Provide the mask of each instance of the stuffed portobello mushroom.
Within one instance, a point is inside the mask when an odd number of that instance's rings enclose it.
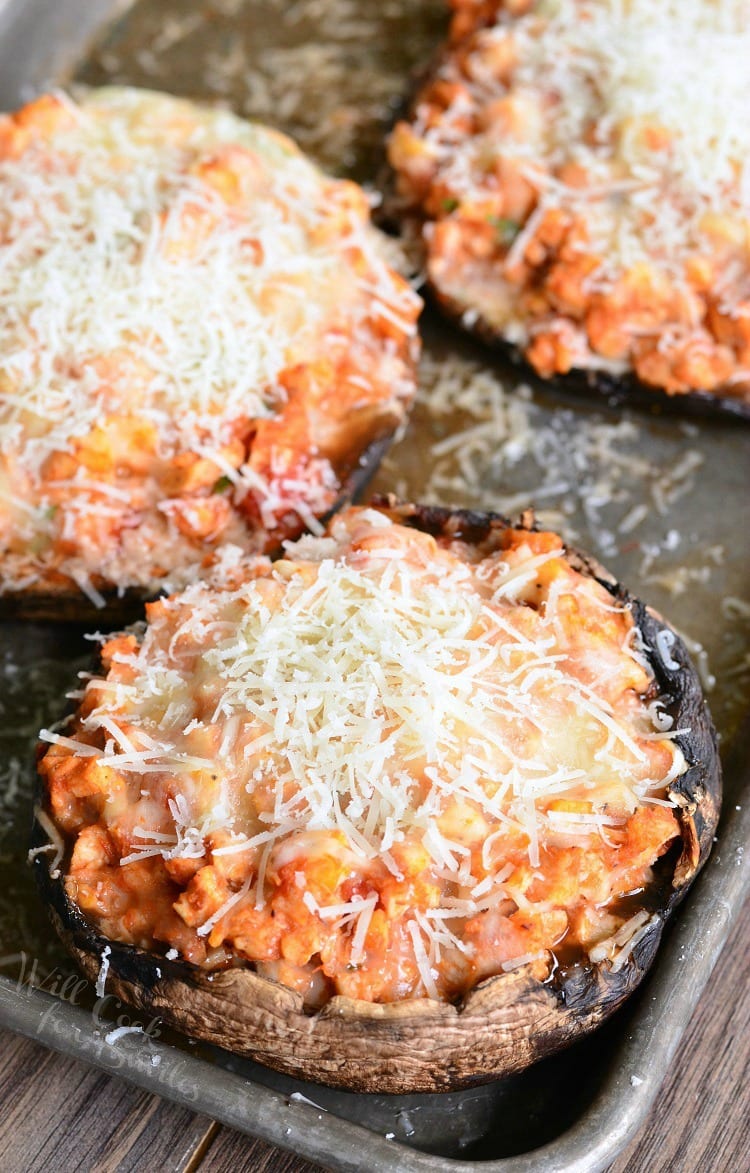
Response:
[[[86,974],[120,997],[185,1031],[293,1075],[343,1088],[393,1093],[452,1089],[517,1071],[597,1026],[621,1004],[651,965],[664,924],[708,855],[720,800],[720,770],[713,727],[692,665],[673,631],[593,563],[525,516],[516,525],[497,515],[406,505],[380,498],[371,507],[344,509],[321,536],[290,542],[279,562],[227,549],[212,578],[148,605],[146,624],[110,637],[68,723],[42,735],[35,867],[57,931]]]
[[[746,0],[671,2],[596,0],[451,0],[453,20],[447,45],[418,88],[409,116],[396,125],[388,147],[398,191],[392,208],[418,228],[425,246],[427,282],[438,303],[467,328],[522,355],[540,376],[645,402],[750,416],[750,81],[746,65],[750,44],[750,6]]]
[[[373,471],[384,446],[405,418],[414,392],[419,299],[384,257],[394,249],[370,224],[368,197],[353,183],[327,178],[285,136],[227,113],[147,91],[114,88],[90,91],[76,102],[62,94],[44,95],[12,115],[0,116],[0,611],[78,619],[131,593],[142,597],[186,585],[220,546],[231,542],[252,553],[280,549],[282,541],[315,526]]]

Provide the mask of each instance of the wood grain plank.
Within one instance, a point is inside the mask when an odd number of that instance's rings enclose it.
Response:
[[[162,1173],[182,1173],[209,1129],[216,1128],[209,1119],[169,1103],[66,1057],[48,1051],[38,1044],[0,1030],[0,1095],[2,1099],[2,1117],[0,1121],[0,1169],[5,1173],[134,1173],[157,1168]]]
[[[739,1173],[750,1168],[750,906],[748,902],[726,946],[683,1039],[679,1058],[665,1081],[656,1104],[639,1136],[613,1165],[609,1173],[653,1173],[704,1170]]]
[[[229,1128],[222,1128],[210,1144],[197,1168],[202,1173],[321,1173],[322,1167],[259,1140],[249,1141],[247,1137]],[[366,1169],[366,1158],[363,1153],[363,1169]]]

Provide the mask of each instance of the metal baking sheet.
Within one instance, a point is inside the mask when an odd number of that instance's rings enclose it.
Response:
[[[573,400],[534,383],[435,319],[426,318],[421,394],[408,433],[389,456],[374,486],[420,499],[515,511],[534,503],[543,519],[601,558],[632,589],[664,612],[685,634],[704,675],[725,758],[726,798],[715,852],[666,938],[653,972],[631,1003],[595,1035],[521,1075],[459,1093],[429,1096],[356,1096],[289,1079],[210,1047],[194,1044],[96,991],[77,974],[55,940],[24,864],[31,817],[32,760],[36,730],[58,716],[61,696],[91,655],[82,631],[50,625],[0,626],[0,1023],[247,1132],[340,1170],[472,1170],[505,1173],[545,1169],[592,1173],[605,1168],[641,1126],[750,885],[750,793],[745,715],[750,707],[750,543],[742,510],[750,487],[750,432],[734,423],[693,423]],[[0,0],[0,107],[11,108],[50,84],[115,82],[151,86],[230,106],[284,128],[330,170],[372,182],[382,164],[382,134],[409,85],[410,72],[428,57],[446,23],[442,0],[388,0],[376,7],[365,0],[137,0]]]

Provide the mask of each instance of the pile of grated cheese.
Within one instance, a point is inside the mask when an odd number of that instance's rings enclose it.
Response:
[[[746,209],[750,204],[750,132],[747,115],[750,105],[750,78],[745,67],[750,45],[750,6],[746,0],[661,0],[657,5],[644,0],[540,0],[514,33],[520,62],[514,76],[521,87],[540,87],[558,98],[554,114],[542,131],[553,168],[573,158],[606,180],[616,178],[609,169],[619,163],[641,187],[677,185],[680,194],[695,193],[710,202],[734,194]],[[668,130],[671,142],[666,150],[652,147],[642,133],[646,127]]]
[[[508,45],[513,64],[511,90],[519,104],[522,129],[503,140],[492,124],[468,145],[434,143],[437,154],[446,153],[445,175],[469,197],[494,148],[527,165],[522,173],[539,192],[538,208],[510,250],[515,258],[545,209],[552,207],[571,207],[584,217],[591,240],[608,255],[596,275],[599,282],[640,261],[658,257],[677,280],[683,277],[682,264],[691,250],[706,249],[705,213],[727,216],[726,234],[741,233],[750,212],[750,77],[746,67],[750,46],[750,6],[746,0],[666,0],[656,5],[646,0],[539,0],[521,17],[501,7],[494,26],[478,35],[490,60],[493,45]],[[477,102],[484,108],[509,91],[504,78],[477,64],[472,81]],[[582,187],[558,179],[563,167],[578,163],[589,177]]]
[[[41,128],[20,154],[0,158],[0,515],[10,550],[44,551],[52,540],[80,546],[79,519],[59,514],[43,476],[50,455],[76,451],[75,443],[120,416],[156,426],[161,461],[192,451],[221,465],[221,447],[235,438],[237,422],[267,419],[283,408],[288,396],[279,379],[285,369],[323,357],[331,341],[351,334],[365,398],[369,379],[382,377],[377,364],[386,364],[395,399],[406,397],[405,375],[387,342],[376,357],[364,323],[378,311],[413,335],[414,297],[395,284],[376,233],[371,229],[364,199],[346,206],[343,185],[327,180],[287,138],[221,110],[210,110],[151,92],[116,88],[93,91],[76,103],[60,93],[64,119],[48,134]],[[130,531],[160,507],[147,487],[136,497],[89,469],[77,469],[78,507],[113,529]],[[287,495],[300,504],[306,520],[317,511],[316,491],[331,492],[322,461],[321,485],[266,484],[257,472],[226,469],[238,498],[254,492],[261,510],[284,509]],[[83,547],[65,572],[84,581],[99,572],[126,585],[145,571],[132,552],[104,567]],[[221,178],[212,187],[211,167],[239,148],[242,200],[224,200]],[[21,589],[34,579],[35,567],[8,559],[4,585]],[[163,539],[180,548],[180,532],[162,515]]]
[[[160,855],[167,859],[204,857],[211,833],[229,830],[232,840],[214,854],[255,853],[254,899],[263,907],[265,874],[311,846],[310,833],[340,832],[357,868],[377,857],[397,876],[393,845],[417,838],[451,894],[419,920],[428,936],[447,918],[470,916],[507,900],[510,868],[493,858],[493,843],[509,829],[521,836],[531,868],[539,868],[543,845],[585,846],[602,840],[645,803],[670,805],[668,785],[687,768],[669,716],[658,701],[641,699],[651,680],[632,621],[624,615],[620,644],[602,636],[581,641],[568,635],[560,603],[571,588],[592,612],[588,628],[624,612],[599,585],[576,574],[574,588],[554,587],[542,612],[524,603],[542,567],[562,554],[560,546],[538,555],[523,547],[506,560],[500,551],[478,562],[434,546],[433,540],[373,510],[349,510],[337,518],[325,537],[299,539],[278,563],[255,562],[252,576],[243,580],[239,562],[228,567],[225,585],[199,583],[157,605],[137,646],[115,653],[108,678],[89,681],[91,707],[80,726],[89,744],[46,730],[42,739],[95,757],[140,785],[141,798],[127,810],[130,848],[122,863]],[[588,814],[553,805],[560,798],[591,804]],[[248,896],[251,879],[229,899],[234,903]],[[199,932],[207,932],[227,910],[222,907]],[[343,915],[338,907],[314,910],[328,917]],[[342,911],[372,914],[372,904]]]
[[[748,386],[747,302],[750,291],[750,172],[748,165],[750,6],[746,0],[649,3],[643,0],[538,0],[528,5],[500,4],[490,19],[477,10],[473,32],[457,35],[416,103],[411,122],[397,125],[390,148],[405,200],[419,211],[431,284],[472,329],[479,321],[524,351],[543,376],[581,368],[619,376],[632,369],[641,381],[672,393],[699,390],[746,399]]]
[[[0,166],[2,251],[0,340],[4,397],[2,447],[27,439],[27,460],[39,466],[48,452],[68,447],[71,437],[85,435],[104,413],[95,361],[124,346],[148,367],[145,389],[124,377],[105,407],[137,410],[163,424],[171,418],[170,434],[194,439],[199,430],[210,440],[226,437],[226,414],[267,417],[278,400],[277,378],[300,326],[312,338],[329,310],[326,297],[295,311],[313,284],[325,288],[341,277],[339,249],[311,248],[310,235],[321,218],[319,174],[291,145],[222,111],[193,111],[179,103],[137,91],[99,91],[70,109],[75,125]],[[250,218],[233,223],[220,196],[189,173],[190,164],[233,142],[259,152],[258,197],[252,204]],[[192,247],[185,230],[203,211],[220,221]],[[285,312],[273,319],[262,303],[270,288],[281,291]],[[260,253],[249,244],[262,241]]]

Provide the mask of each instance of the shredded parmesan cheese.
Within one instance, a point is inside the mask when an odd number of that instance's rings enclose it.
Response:
[[[97,978],[95,986],[95,992],[98,999],[104,997],[106,986],[106,981],[110,966],[111,946],[105,946],[102,952],[100,969]]]
[[[53,855],[48,864],[50,876],[54,879],[60,876],[59,866],[65,854],[65,844],[58,829],[45,811],[38,807],[35,810],[35,818],[38,823],[50,840],[49,844],[37,849],[32,849],[29,853],[29,858],[33,859],[37,853],[52,851]]]
[[[169,875],[195,877],[174,907],[195,931],[196,944],[181,942],[180,951],[217,948],[228,938],[251,943],[286,891],[282,924],[303,917],[313,935],[304,950],[314,953],[317,940],[344,940],[347,973],[369,972],[391,898],[400,912],[390,912],[416,975],[408,989],[440,998],[448,973],[484,964],[483,934],[519,908],[528,918],[549,917],[542,942],[511,926],[494,972],[542,960],[569,929],[553,898],[555,869],[567,850],[616,859],[644,811],[661,843],[677,834],[667,788],[687,766],[660,709],[641,699],[653,679],[625,636],[633,631],[629,613],[607,603],[608,594],[568,566],[555,535],[512,531],[512,540],[481,557],[458,541],[449,547],[376,511],[351,509],[335,518],[325,536],[288,544],[283,560],[248,562],[245,575],[222,587],[198,583],[150,607],[149,622],[139,639],[122,635],[105,647],[114,691],[91,678],[79,730],[99,751],[86,768],[149,781],[123,816],[112,806],[122,868],[162,865]],[[580,880],[598,908],[612,898],[607,883],[633,885],[626,861],[605,882],[582,862]],[[624,964],[626,937],[616,932],[606,956]],[[566,617],[570,605],[584,610],[586,627]],[[429,885],[424,904],[409,885]],[[71,737],[49,751],[66,755]]]
[[[518,347],[544,377],[581,368],[618,375],[634,371],[640,381],[674,394],[698,390],[747,399],[750,391],[746,359],[750,278],[746,244],[750,217],[750,82],[745,64],[750,46],[750,7],[746,0],[661,0],[539,0],[526,4],[473,5],[456,0],[455,36],[415,100],[410,122],[396,125],[390,148],[405,204],[422,220],[430,282],[469,329],[480,323]]]
[[[145,1033],[142,1026],[138,1025],[129,1026],[124,1025],[114,1028],[105,1035],[105,1042],[109,1045],[113,1046],[122,1038],[128,1035]]]
[[[671,671],[679,670],[680,665],[671,654],[671,649],[675,642],[674,632],[664,629],[658,632],[656,639],[657,650],[664,667]]]
[[[364,194],[352,184],[327,179],[287,138],[221,110],[210,110],[148,91],[113,89],[91,92],[77,104],[66,97],[47,97],[0,122],[0,506],[4,590],[21,590],[60,571],[98,607],[105,605],[101,584],[153,586],[170,573],[182,584],[218,540],[257,549],[264,543],[255,531],[319,529],[318,517],[332,507],[339,485],[332,461],[343,427],[331,405],[307,409],[307,396],[341,395],[354,413],[366,408],[397,420],[413,389],[407,354],[414,344],[418,297],[386,264]],[[357,388],[347,385],[342,352]]]

